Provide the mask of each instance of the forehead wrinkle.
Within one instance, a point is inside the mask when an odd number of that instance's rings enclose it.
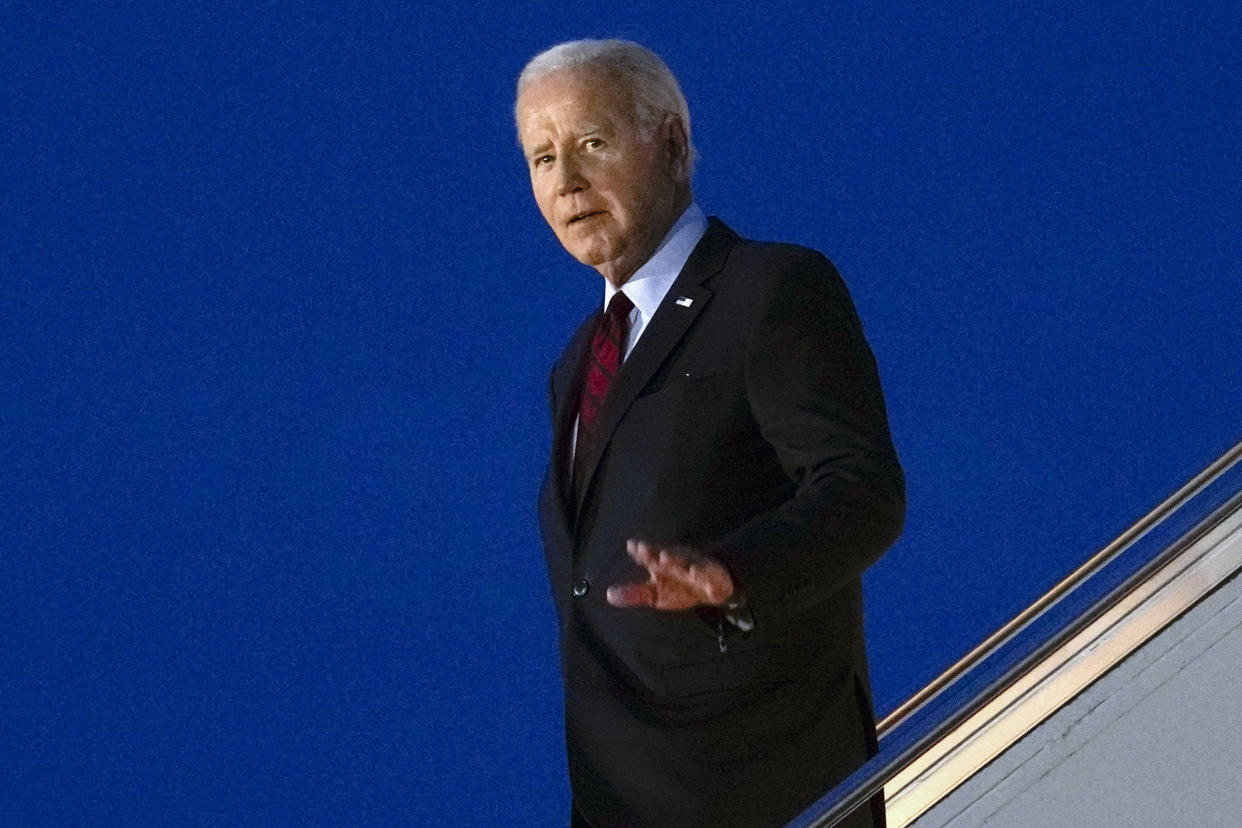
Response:
[[[525,150],[532,153],[545,151],[554,144],[559,134],[555,119],[542,114],[537,121],[532,117],[524,118],[519,127],[519,141]]]
[[[571,79],[578,81],[567,94],[553,99],[537,82],[522,93],[517,102],[519,129],[519,144],[524,136],[533,140],[527,153],[533,157],[536,150],[542,152],[567,140],[601,132],[608,134],[632,132],[640,138],[633,91],[617,83],[616,79],[589,69],[584,72],[565,70]],[[549,78],[555,78],[561,73],[555,73]]]
[[[542,140],[525,149],[527,157],[533,158],[544,153],[551,148],[551,142],[547,140]]]

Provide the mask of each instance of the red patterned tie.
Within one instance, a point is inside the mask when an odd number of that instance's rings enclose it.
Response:
[[[629,332],[629,316],[634,304],[623,292],[618,291],[612,298],[594,336],[587,361],[579,407],[578,429],[574,460],[574,484],[575,490],[583,472],[583,461],[596,437],[595,427],[599,411],[619,370]]]

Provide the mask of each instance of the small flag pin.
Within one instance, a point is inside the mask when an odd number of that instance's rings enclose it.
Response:
[[[683,296],[681,296],[676,299],[676,304],[683,307],[690,307],[693,303],[693,299]]]

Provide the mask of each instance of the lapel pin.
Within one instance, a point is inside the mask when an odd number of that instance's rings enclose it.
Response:
[[[690,307],[693,303],[693,299],[683,296],[681,296],[676,299],[676,304],[683,307]]]

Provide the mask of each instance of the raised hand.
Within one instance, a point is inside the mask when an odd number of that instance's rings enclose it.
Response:
[[[606,596],[610,605],[621,608],[648,606],[660,610],[683,610],[702,605],[720,606],[726,603],[734,592],[734,583],[727,569],[708,555],[690,547],[676,546],[662,548],[639,539],[630,539],[627,543],[627,553],[641,566],[647,570],[648,578],[646,582],[613,585],[608,587]]]

